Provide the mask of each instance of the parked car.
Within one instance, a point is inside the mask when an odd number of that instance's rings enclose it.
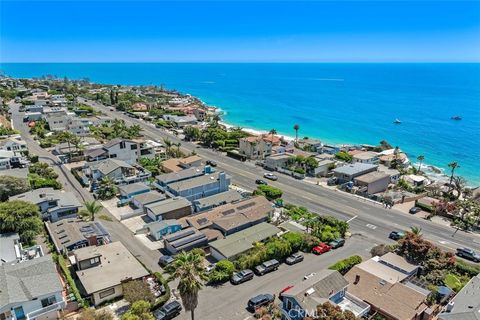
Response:
[[[269,184],[265,181],[261,179],[257,179],[256,181],[255,179],[255,183],[259,185],[265,185]]]
[[[324,243],[320,243],[312,249],[312,253],[319,255],[327,252],[331,250],[332,248],[331,246]]]
[[[280,263],[277,260],[273,259],[263,263],[260,265],[256,266],[254,270],[256,274],[261,275],[274,271],[278,269]]]
[[[182,309],[182,308],[181,304],[177,301],[173,301],[171,302],[166,304],[160,308],[153,312],[154,316],[156,320],[167,320],[172,319],[179,315]]]
[[[460,257],[476,262],[480,262],[480,254],[476,253],[474,250],[467,248],[457,248],[457,250],[456,254]]]
[[[160,256],[158,264],[162,267],[165,267],[170,264],[174,261],[174,258],[172,256],[166,255]]]
[[[412,207],[409,211],[410,214],[415,214],[421,211],[422,210],[418,207]]]
[[[345,242],[345,239],[341,238],[331,241],[328,245],[332,248],[330,249],[336,249],[344,246]]]
[[[251,280],[254,276],[253,272],[249,269],[245,269],[233,274],[230,280],[232,284],[240,284],[247,281]]]
[[[304,260],[304,255],[298,252],[297,253],[293,253],[293,254],[286,258],[286,264],[291,265],[298,263]]]
[[[284,288],[280,291],[278,296],[279,298],[279,300],[283,301],[283,294],[295,286],[292,285],[290,285]]]
[[[266,173],[263,175],[265,179],[266,177],[267,179],[275,181],[278,180],[278,177],[275,175],[271,173]]]
[[[248,300],[247,309],[252,312],[253,312],[260,307],[267,305],[272,302],[275,300],[274,299],[273,295],[269,294],[260,294]]]
[[[207,159],[206,164],[212,166],[210,167],[215,167],[217,166],[217,162],[213,160],[208,160]]]
[[[405,235],[405,233],[401,231],[393,231],[389,234],[389,238],[396,241],[397,240],[398,240],[404,237]]]

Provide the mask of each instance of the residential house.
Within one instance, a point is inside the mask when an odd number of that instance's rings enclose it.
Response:
[[[146,206],[152,204],[157,203],[166,199],[166,198],[165,194],[160,193],[156,191],[151,190],[151,191],[137,195],[133,196],[130,203],[131,206],[142,211],[145,215],[146,213]]]
[[[168,185],[168,184],[186,180],[205,175],[203,168],[197,167],[190,167],[192,168],[185,169],[180,171],[167,173],[156,176],[157,183],[162,189]]]
[[[338,146],[334,145],[330,145],[326,144],[321,147],[321,153],[327,154],[334,155],[339,152],[340,152],[341,148]]]
[[[14,151],[12,151],[0,150],[0,170],[5,170],[13,168],[11,163],[13,159],[13,162],[15,158],[17,158]]]
[[[60,190],[55,190],[52,188],[39,188],[28,192],[10,197],[9,200],[20,200],[30,202],[35,204],[38,206],[44,220],[49,220],[54,222],[63,219],[76,217],[79,211],[82,206],[79,202],[77,198],[73,193]]]
[[[193,200],[192,202],[195,212],[200,212],[212,209],[216,207],[241,200],[242,198],[241,194],[237,191],[233,190],[227,190],[229,191],[219,193],[211,196],[199,199]]]
[[[470,280],[456,295],[447,305],[443,311],[443,312],[438,315],[438,320],[476,320],[480,319],[480,274],[470,279]]]
[[[176,197],[172,198],[158,202],[152,203],[144,206],[147,215],[154,221],[164,220],[171,219],[178,219],[190,215],[192,212],[192,207],[191,202],[186,199],[182,197]]]
[[[400,165],[404,165],[408,164],[409,160],[406,154],[402,152],[395,153],[395,149],[388,149],[390,150],[385,150],[379,153],[379,162],[389,167],[393,165],[394,161],[398,161]]]
[[[200,108],[194,108],[193,110],[193,114],[199,122],[204,122],[206,117],[206,111]]]
[[[335,166],[335,161],[331,160],[332,159],[320,158],[316,157],[314,158],[318,161],[318,165],[310,174],[316,177],[324,177],[328,175]]]
[[[148,112],[149,109],[147,104],[138,102],[138,103],[133,104],[130,108],[132,111],[137,112]]]
[[[67,131],[78,136],[87,136],[90,132],[90,126],[94,124],[89,119],[83,118],[71,117],[68,121],[67,127]]]
[[[119,186],[118,188],[120,195],[120,199],[128,202],[134,198],[135,196],[150,192],[150,187],[144,183],[143,183],[137,182],[139,183],[135,183],[123,185]]]
[[[123,289],[122,284],[127,281],[141,279],[149,275],[149,273],[125,247],[121,242],[114,242],[100,246],[90,246],[78,249],[74,251],[74,262],[78,279],[82,286],[83,294],[89,297],[92,303],[96,306],[106,301],[123,296]]]
[[[294,284],[293,287],[282,293],[282,302],[281,307],[283,319],[288,320],[300,320],[316,314],[317,306],[327,302],[333,305],[337,305],[344,310],[352,311],[356,317],[361,317],[367,314],[370,308],[368,304],[352,296],[347,293],[348,282],[338,271],[332,270],[321,270],[320,272],[316,272],[313,276],[301,282]]]
[[[355,183],[359,187],[359,191],[370,195],[386,191],[391,181],[390,175],[386,173],[378,171],[373,171],[357,177],[353,179]]]
[[[390,182],[394,184],[396,184],[399,182],[400,178],[401,175],[399,170],[395,169],[392,169],[384,165],[380,164],[378,170],[387,174],[390,176]]]
[[[0,265],[5,264],[10,264],[19,263],[40,257],[44,255],[42,247],[40,245],[36,245],[27,248],[23,248],[22,244],[19,237],[18,233],[10,232],[12,233],[0,233]]]
[[[371,151],[364,151],[366,152],[355,153],[357,154],[353,155],[352,162],[371,164],[378,164],[379,162],[378,153]]]
[[[257,160],[262,160],[271,155],[272,153],[272,143],[265,140],[263,136],[252,136],[239,139],[239,154],[243,155],[250,159]]]
[[[26,142],[23,139],[20,135],[13,135],[15,136],[10,136],[4,139],[0,140],[0,150],[10,151],[14,152],[16,156],[18,156],[23,152],[24,152],[28,150]]]
[[[21,263],[0,265],[0,319],[10,320],[51,319],[60,319],[59,311],[63,310],[66,305],[63,286],[51,255],[45,255],[45,256],[30,260]]]
[[[272,170],[276,170],[280,168],[286,168],[288,163],[295,157],[291,154],[285,153],[280,153],[278,154],[273,154],[265,158],[265,162],[264,167],[267,169]]]
[[[322,145],[321,141],[317,139],[304,138],[296,141],[296,142],[301,149],[312,152],[317,152],[321,151]]]
[[[281,230],[275,226],[265,222],[263,222],[228,236],[223,239],[217,240],[210,243],[210,250],[212,257],[219,261],[223,259],[234,260],[242,254],[253,248],[254,243],[264,241],[278,234]]]
[[[430,182],[427,177],[419,175],[418,175],[411,174],[404,177],[405,182],[406,182],[414,187],[419,187],[428,185]]]
[[[378,167],[377,165],[362,163],[357,162],[352,164],[347,164],[343,166],[333,169],[334,176],[336,177],[339,183],[344,183],[352,181],[355,178],[368,173],[376,171]]]
[[[66,219],[55,222],[45,222],[46,228],[57,252],[61,254],[66,254],[66,253],[83,247],[101,245],[106,244],[111,242],[109,234],[104,227],[99,221],[89,221],[87,222],[76,218],[71,219]]]
[[[118,138],[111,140],[105,144],[101,148],[89,150],[85,152],[86,160],[89,161],[93,161],[111,158],[123,161],[131,165],[135,164],[142,158],[152,158],[156,155],[152,148],[147,145],[143,140],[130,140]]]
[[[179,181],[168,184],[165,188],[165,191],[176,197],[183,197],[191,201],[213,195],[223,192],[228,191],[230,183],[230,176],[227,176],[225,172],[217,172],[212,174],[200,176],[186,180]]]
[[[41,112],[25,112],[25,114],[23,118],[24,122],[37,121],[41,120],[43,116]]]
[[[162,162],[161,167],[162,171],[168,173],[177,172],[193,167],[197,167],[201,165],[202,159],[202,158],[197,155],[193,155],[185,158],[171,158]]]
[[[86,163],[83,170],[84,179],[90,182],[93,189],[96,189],[98,181],[99,181],[105,177],[111,178],[115,183],[120,185],[146,181],[151,175],[149,171],[138,166],[133,166],[123,161],[115,159],[106,159],[90,163]]]
[[[197,123],[197,118],[193,115],[180,116],[176,115],[166,114],[162,117],[167,121],[173,122],[177,128],[182,128],[187,126],[196,125]]]
[[[195,248],[202,248],[208,246],[208,240],[205,234],[193,228],[186,228],[186,229],[167,235],[163,237],[164,241],[164,247],[166,251],[170,254],[174,255],[182,251],[189,251]]]
[[[70,119],[66,112],[62,111],[63,112],[51,112],[44,115],[46,121],[47,121],[50,131],[57,132],[62,132],[67,131],[68,123]]]
[[[164,220],[156,221],[144,225],[143,229],[149,233],[151,237],[158,241],[163,239],[164,237],[168,235],[182,230],[182,226],[177,220],[173,219]]]

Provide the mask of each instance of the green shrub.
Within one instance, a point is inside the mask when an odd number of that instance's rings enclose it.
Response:
[[[167,281],[163,277],[161,273],[157,272],[153,273],[153,274],[158,282],[162,284],[164,287],[166,291],[166,293],[158,298],[152,305],[151,308],[152,311],[158,309],[170,300],[171,294],[170,288]]]
[[[353,158],[353,156],[348,153],[344,151],[341,151],[335,154],[335,158],[346,162],[350,162]]]
[[[341,260],[337,262],[333,265],[329,267],[329,269],[338,271],[343,275],[347,273],[351,268],[358,264],[362,262],[362,258],[357,255],[355,255],[342,260]]]
[[[266,185],[259,185],[257,188],[258,192],[259,190],[258,194],[265,195],[265,197],[269,200],[274,200],[280,198],[281,198],[283,193],[281,189],[272,186]]]
[[[209,274],[208,278],[208,282],[211,283],[219,283],[223,282],[228,281],[233,274],[235,270],[235,266],[234,265],[231,261],[227,260],[220,260],[216,265],[213,271]]]
[[[57,254],[53,254],[53,257],[56,262],[60,267],[65,278],[68,283],[70,288],[69,289],[73,294],[75,298],[81,307],[86,308],[87,308],[89,304],[88,301],[83,299],[78,289],[74,280],[73,279],[69,269],[66,264],[66,262],[63,256]]]
[[[455,264],[455,268],[458,273],[462,275],[466,275],[470,277],[474,277],[480,273],[480,266],[478,266],[471,264],[459,259],[457,259]]]

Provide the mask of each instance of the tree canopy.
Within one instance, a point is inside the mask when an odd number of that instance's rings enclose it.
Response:
[[[0,232],[4,233],[9,232],[15,232],[19,233],[22,242],[28,243],[32,243],[36,235],[38,235],[42,230],[42,221],[38,206],[29,202],[18,200],[17,200],[0,203]]]

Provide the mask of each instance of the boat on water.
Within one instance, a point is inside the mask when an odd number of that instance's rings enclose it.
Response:
[[[394,120],[393,123],[396,124],[400,124],[401,122],[398,118]]]
[[[456,116],[452,116],[451,119],[454,120],[462,120],[462,117],[461,117],[457,115]]]

